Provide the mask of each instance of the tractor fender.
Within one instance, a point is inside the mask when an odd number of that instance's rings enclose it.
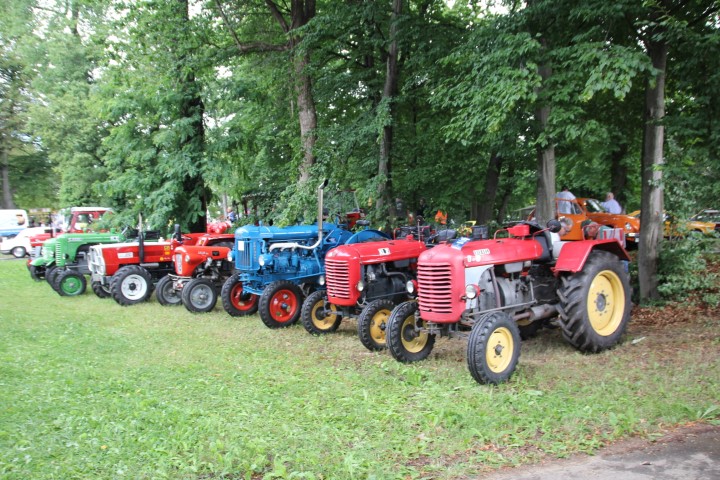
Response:
[[[622,261],[629,261],[630,259],[627,253],[618,240],[614,239],[604,239],[600,240],[591,240],[571,242],[567,242],[563,247],[553,269],[556,274],[562,272],[568,272],[575,273],[582,270],[586,262],[592,251],[599,250],[610,252],[615,255]]]

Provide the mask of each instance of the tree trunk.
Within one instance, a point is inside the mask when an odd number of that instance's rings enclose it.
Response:
[[[2,189],[3,193],[2,200],[2,209],[12,209],[16,208],[13,199],[12,191],[9,176],[9,162],[7,149],[3,148],[2,151],[2,158],[0,162],[0,166],[2,179]]]
[[[663,41],[650,41],[645,44],[654,68],[658,72],[654,84],[650,79],[646,85],[645,106],[645,119],[642,154],[642,180],[641,223],[638,257],[638,273],[640,289],[640,302],[659,299],[657,273],[658,260],[663,236],[663,215],[664,205],[662,179],[662,168],[664,164],[664,127],[662,123],[665,113],[664,90],[668,51],[668,45]]]
[[[496,220],[498,224],[502,224],[505,219],[507,211],[507,207],[512,196],[513,192],[513,184],[514,172],[515,168],[513,162],[510,162],[508,168],[507,172],[505,176],[505,186],[503,190],[503,194],[501,200],[498,210],[498,214]]]
[[[618,150],[617,150],[612,153],[611,160],[611,170],[610,174],[611,178],[611,190],[614,194],[615,198],[621,205],[624,211],[626,210],[627,194],[626,190],[627,186],[627,167],[623,164],[623,160],[628,151],[628,144],[624,141],[620,143]]]
[[[486,224],[492,217],[498,188],[500,173],[502,165],[502,157],[496,153],[490,155],[486,173],[483,192],[478,206],[477,215],[475,218],[478,224]]]
[[[390,33],[391,42],[387,56],[386,69],[386,77],[383,92],[383,100],[380,105],[386,105],[389,110],[390,123],[384,126],[380,149],[380,156],[377,175],[386,180],[378,185],[377,211],[381,215],[387,203],[390,218],[396,218],[402,212],[396,212],[394,202],[389,201],[392,190],[392,166],[391,162],[394,116],[394,98],[397,92],[398,74],[398,57],[397,24],[398,18],[402,12],[402,0],[393,0]]]
[[[555,206],[554,202],[555,192],[556,163],[554,146],[549,140],[546,146],[537,145],[537,172],[538,176],[537,187],[536,210],[536,220],[541,225],[545,225],[547,221],[555,217]],[[536,111],[536,115],[539,126],[539,133],[546,132],[548,126],[551,107],[548,105],[541,105]],[[548,65],[538,66],[538,72],[542,79],[543,83],[552,75],[552,70]]]

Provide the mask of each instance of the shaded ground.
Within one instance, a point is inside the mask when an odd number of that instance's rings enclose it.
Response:
[[[670,431],[654,441],[636,438],[618,442],[602,449],[595,456],[577,455],[567,459],[553,460],[538,464],[503,470],[495,473],[476,478],[486,480],[552,480],[573,478],[578,479],[613,480],[673,480],[677,479],[696,480],[720,480],[720,425],[692,424]]]

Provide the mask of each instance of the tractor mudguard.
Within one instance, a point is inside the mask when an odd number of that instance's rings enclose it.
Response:
[[[618,240],[613,238],[609,239],[578,241],[571,241],[564,244],[553,270],[555,273],[564,272],[568,272],[575,273],[582,270],[590,254],[594,250],[601,250],[610,252],[617,256],[620,260],[629,261],[630,259],[627,253]]]

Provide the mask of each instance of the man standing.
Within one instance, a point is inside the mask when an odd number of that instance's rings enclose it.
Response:
[[[576,197],[571,193],[566,185],[563,185],[561,191],[556,194],[557,205],[558,213],[570,214],[573,213],[572,202]]]
[[[614,214],[618,214],[622,213],[622,208],[618,202],[614,199],[614,195],[612,192],[608,192],[606,196],[605,202],[601,202],[601,206],[609,213]]]

